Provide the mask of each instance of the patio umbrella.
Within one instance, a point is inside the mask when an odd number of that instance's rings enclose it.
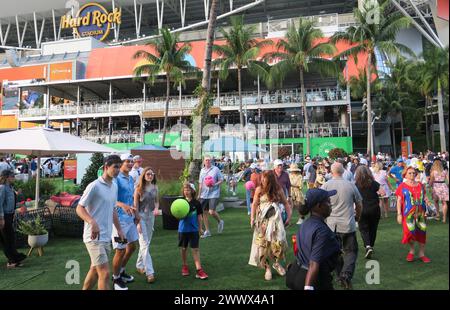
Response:
[[[113,153],[117,151],[108,147],[82,139],[76,136],[51,129],[41,127],[37,128],[23,129],[0,134],[0,153],[10,153],[37,156],[36,194],[36,207],[38,206],[39,198],[40,163],[41,156],[53,156],[69,154],[84,153]]]

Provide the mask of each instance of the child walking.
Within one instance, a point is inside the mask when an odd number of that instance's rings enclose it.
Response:
[[[208,276],[201,266],[199,247],[199,229],[203,211],[200,202],[195,198],[196,196],[195,186],[190,183],[183,183],[182,194],[187,201],[189,202],[190,208],[188,215],[179,221],[179,226],[178,230],[179,234],[179,247],[181,247],[182,269],[182,276],[189,276],[190,272],[187,263],[187,248],[189,244],[192,250],[192,254],[196,269],[196,278],[204,280],[208,278]]]

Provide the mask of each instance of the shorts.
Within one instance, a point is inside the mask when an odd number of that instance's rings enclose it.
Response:
[[[192,249],[195,249],[199,247],[199,232],[183,232],[185,233],[179,232],[179,242],[178,246],[183,248],[187,248],[189,244]]]
[[[139,237],[136,224],[133,223],[135,222],[128,223],[130,222],[126,222],[124,223],[120,222],[121,228],[124,235],[128,242],[127,244],[123,244],[118,243],[114,241],[114,237],[118,237],[118,234],[116,229],[114,225],[113,224],[112,241],[113,245],[113,249],[125,249],[127,245],[128,244],[136,241],[140,238]]]
[[[109,263],[108,254],[111,250],[110,243],[108,242],[91,241],[86,243],[85,244],[88,252],[91,259],[91,266],[97,266]]]
[[[219,198],[211,198],[209,199],[200,199],[200,201],[203,211],[213,210],[214,211],[216,210],[219,200]]]

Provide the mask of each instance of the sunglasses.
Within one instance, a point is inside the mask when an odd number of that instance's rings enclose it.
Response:
[[[146,175],[149,176],[153,176],[156,174],[152,172],[147,172]]]

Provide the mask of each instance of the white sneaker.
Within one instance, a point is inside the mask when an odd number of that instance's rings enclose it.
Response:
[[[217,230],[220,235],[223,231],[224,225],[224,221],[222,220],[220,220],[219,224],[218,222],[218,226]]]
[[[211,235],[210,231],[206,230],[201,236],[201,238],[206,238],[211,236]]]

